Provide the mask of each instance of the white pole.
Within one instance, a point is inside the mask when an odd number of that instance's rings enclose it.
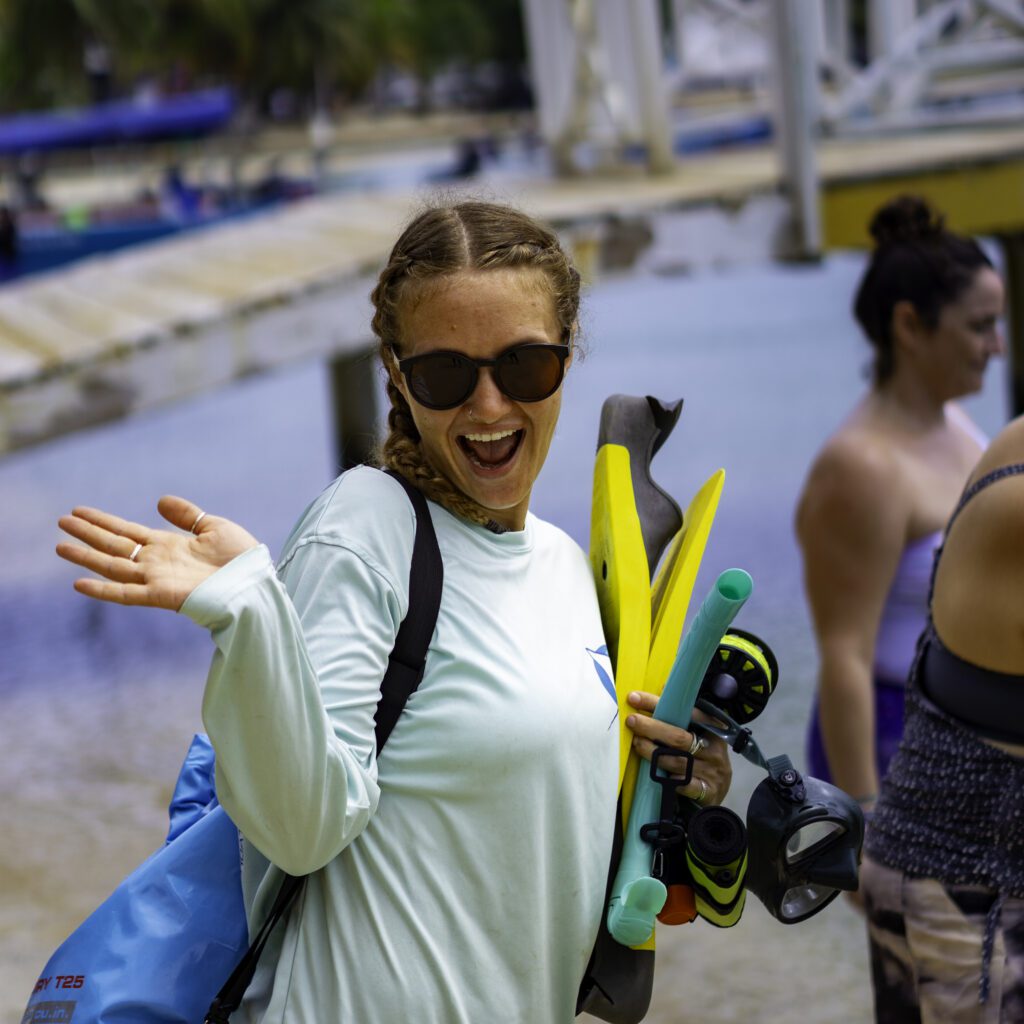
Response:
[[[850,23],[849,0],[825,0],[824,15],[826,48],[839,59],[840,63],[848,63],[852,62],[851,28]]]
[[[819,93],[816,44],[820,34],[820,25],[814,14],[820,13],[820,7],[801,0],[772,0],[772,23],[775,48],[776,138],[784,186],[791,200],[792,229],[792,252],[785,254],[798,258],[815,258],[823,248],[819,204],[819,182],[815,145],[819,115]]]
[[[686,45],[685,47],[687,10],[690,5],[688,0],[672,0],[672,30],[673,50],[679,73],[680,80],[684,79],[687,72],[686,63]]]
[[[630,0],[633,71],[636,77],[644,139],[647,147],[649,169],[655,173],[670,173],[675,166],[661,40],[660,16],[655,0]]]
[[[521,0],[530,70],[536,105],[538,125],[541,135],[549,145],[554,145],[564,130],[567,118],[567,101],[579,54],[568,26],[568,18],[564,0]]]
[[[868,19],[869,57],[871,61],[889,56],[895,51],[900,35],[909,29],[917,18],[917,0],[869,0],[867,13]]]

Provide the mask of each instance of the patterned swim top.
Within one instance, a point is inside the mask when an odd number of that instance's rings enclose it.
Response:
[[[1024,898],[1024,760],[984,742],[973,729],[929,700],[922,691],[922,670],[929,647],[940,645],[930,614],[935,575],[942,552],[941,546],[936,552],[929,593],[927,626],[920,638],[907,686],[903,737],[882,784],[879,798],[866,834],[865,850],[873,859],[911,877],[932,878],[949,885],[976,884],[997,894],[986,916],[978,1002],[987,1002],[995,933],[1006,896]],[[989,472],[965,491],[946,529],[946,537],[963,506],[981,490],[1004,477],[1024,473],[1024,463]]]
[[[919,640],[907,687],[904,734],[883,784],[866,838],[865,849],[873,859],[912,876],[935,878],[948,884],[978,884],[1014,897],[1024,897],[1024,760],[984,742],[968,724],[938,707],[922,691],[922,668],[928,648],[941,646],[931,619],[931,591],[927,625]],[[986,475],[966,489],[946,529],[946,536],[964,506],[980,491],[1003,478],[1024,473],[1024,464],[1003,467]],[[936,552],[932,576],[932,588],[942,551],[941,546]]]
[[[935,706],[921,692],[914,676],[907,687],[904,735],[884,781],[866,836],[865,850],[875,860],[915,877],[932,877],[949,884],[976,884],[1016,897],[1024,897],[1024,761],[982,741],[973,731]]]

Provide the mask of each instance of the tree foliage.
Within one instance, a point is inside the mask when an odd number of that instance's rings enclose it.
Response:
[[[114,72],[123,89],[141,76],[231,83],[251,99],[263,96],[276,87],[286,86],[305,96],[331,89],[350,96],[359,95],[382,68],[401,68],[423,77],[452,62],[474,63],[489,60],[520,63],[524,57],[518,0],[297,0],[0,0],[0,110],[82,101],[89,94],[82,56],[88,43],[103,43],[113,55]]]

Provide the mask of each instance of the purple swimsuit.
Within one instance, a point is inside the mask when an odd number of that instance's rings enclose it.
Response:
[[[942,533],[938,531],[911,542],[904,550],[886,600],[879,626],[875,649],[874,673],[876,762],[880,779],[884,776],[903,731],[903,711],[905,683],[912,663],[918,638],[927,623],[927,599],[934,552],[942,540]],[[811,775],[826,781],[831,781],[819,719],[818,702],[815,698],[809,725],[807,740],[807,764]]]

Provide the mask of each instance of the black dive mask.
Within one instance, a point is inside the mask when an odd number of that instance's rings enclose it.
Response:
[[[863,815],[857,803],[841,789],[814,778],[802,778],[785,754],[768,760],[769,777],[758,785],[749,802],[746,820],[750,853],[746,886],[755,893],[773,916],[787,925],[803,921],[827,906],[841,892],[857,889],[859,856],[863,837]]]
[[[697,706],[726,725],[725,729],[701,722],[699,728],[725,739],[732,749],[768,772],[768,777],[757,786],[749,801],[746,819],[749,856],[745,886],[757,896],[775,918],[788,925],[802,921],[822,910],[842,891],[856,891],[858,884],[858,869],[864,832],[863,814],[856,801],[837,787],[812,777],[803,778],[785,754],[765,761],[749,730],[740,726],[727,714],[706,700],[698,700]]]

